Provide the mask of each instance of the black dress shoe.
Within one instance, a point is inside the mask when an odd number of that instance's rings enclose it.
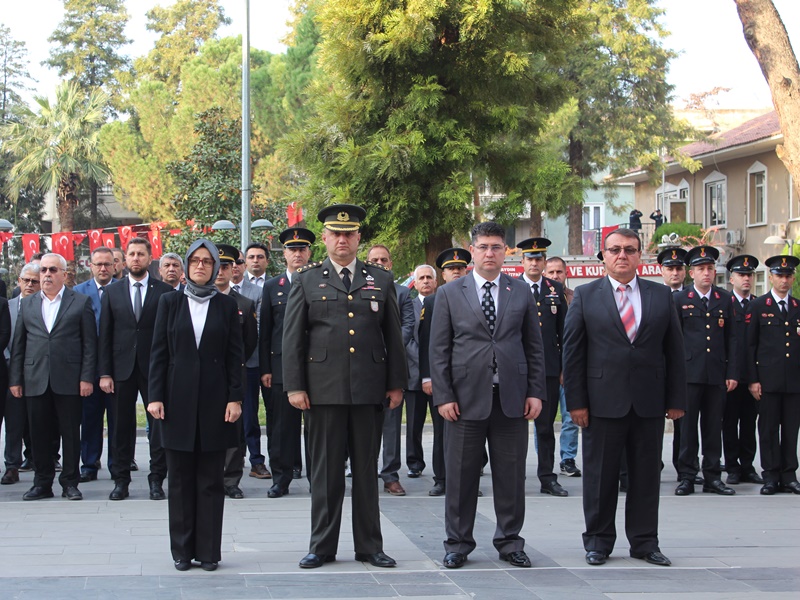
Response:
[[[292,478],[295,479],[301,479],[302,475],[301,469],[297,468],[293,470],[292,474]]]
[[[4,485],[8,485],[13,484],[19,482],[19,474],[18,469],[14,468],[8,468],[2,478],[0,478],[0,484]]]
[[[693,480],[695,485],[703,485],[705,481],[704,478],[698,475],[696,475]]]
[[[777,482],[768,482],[763,485],[760,491],[760,495],[775,495],[778,491],[779,487]]]
[[[446,491],[445,484],[440,482],[434,484],[434,486],[428,493],[429,496],[440,496],[445,495]]]
[[[465,554],[457,552],[447,552],[443,560],[443,565],[447,568],[455,569],[460,568],[464,565],[467,560],[467,556]]]
[[[416,469],[409,469],[408,473],[408,477],[411,478],[419,478],[421,474],[421,471]]]
[[[129,470],[132,471],[138,471],[139,469],[137,464],[135,460],[132,460],[130,466]]]
[[[205,570],[206,571],[215,571],[218,567],[218,562],[214,561],[202,561],[200,564],[201,569]]]
[[[782,485],[781,491],[785,493],[789,493],[800,494],[800,485],[797,481],[793,481]]]
[[[746,474],[741,477],[741,481],[747,483],[764,484],[763,478],[756,473],[752,472]]]
[[[675,491],[675,495],[680,496],[686,496],[694,493],[694,485],[691,480],[687,479],[683,479],[677,487]]]
[[[727,485],[736,485],[740,484],[741,476],[739,472],[729,472],[727,476],[727,480],[726,481]]]
[[[736,491],[729,487],[728,487],[720,480],[716,480],[704,484],[702,489],[703,493],[714,493],[719,495],[730,496],[735,495]]]
[[[243,499],[244,495],[241,489],[235,485],[225,487],[225,492],[227,496],[233,499]]]
[[[80,483],[84,483],[92,481],[97,480],[97,471],[84,471],[80,473]]]
[[[33,470],[34,468],[33,464],[31,460],[26,458],[21,464],[18,470],[21,472],[29,472]]]
[[[267,493],[268,498],[279,498],[283,496],[288,494],[288,488],[283,488],[277,484],[270,487]]]
[[[179,571],[188,571],[191,567],[191,561],[187,560],[175,560],[174,565],[175,569]]]
[[[355,561],[368,562],[373,566],[386,568],[391,567],[395,567],[397,563],[394,559],[390,557],[383,552],[379,552],[375,553],[355,553]]]
[[[323,564],[333,562],[335,561],[335,555],[321,555],[310,553],[300,560],[299,565],[302,568],[317,568],[322,566]]]
[[[499,553],[499,558],[515,567],[531,567],[531,562],[525,551],[516,551],[505,554],[503,553]]]
[[[151,500],[164,500],[166,497],[161,482],[155,481],[150,481],[150,492],[149,496]]]
[[[630,555],[634,558],[645,560],[647,562],[659,566],[670,566],[671,562],[668,558],[659,551],[655,551],[643,555],[637,556]]]
[[[552,481],[541,486],[540,492],[554,496],[561,497],[566,497],[569,495],[567,490],[566,490],[556,481]]]
[[[586,563],[593,566],[603,565],[607,561],[608,555],[607,553],[598,551],[587,551],[585,558]]]
[[[68,486],[63,489],[61,496],[69,500],[74,501],[82,500],[83,498],[82,494],[77,487],[73,486]]]
[[[115,501],[119,501],[124,499],[129,496],[128,483],[117,483],[112,491],[109,496],[109,500]]]
[[[36,500],[48,498],[53,498],[54,496],[52,489],[40,486],[33,486],[30,490],[23,495],[23,500]]]

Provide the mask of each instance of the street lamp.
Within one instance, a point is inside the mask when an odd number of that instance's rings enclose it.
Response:
[[[261,218],[253,222],[251,226],[251,229],[263,228],[269,230],[274,228],[272,222],[265,218]]]
[[[0,218],[0,231],[10,231],[13,229],[13,225],[9,220]]]
[[[214,230],[234,230],[239,228],[231,221],[226,219],[222,219],[224,220],[219,220],[213,223],[211,227]]]
[[[768,245],[789,245],[789,254],[793,256],[793,251],[794,241],[790,238],[782,238],[776,235],[772,235],[767,237],[763,242],[763,244]]]

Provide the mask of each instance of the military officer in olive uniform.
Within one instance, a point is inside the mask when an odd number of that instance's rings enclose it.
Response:
[[[695,463],[699,451],[698,420],[701,428],[702,448],[703,491],[728,496],[736,492],[721,481],[720,462],[722,448],[721,433],[726,394],[736,388],[739,376],[738,370],[733,310],[730,293],[712,284],[716,275],[716,263],[720,252],[714,247],[702,245],[692,248],[685,257],[693,283],[674,296],[683,330],[687,380],[687,411],[681,422],[681,437],[679,467],[680,482],[674,494],[682,496],[694,493],[694,480],[697,474]]]
[[[322,236],[328,255],[327,259],[300,269],[294,276],[284,322],[283,353],[283,383],[291,405],[304,411],[307,425],[311,492],[311,536],[308,555],[299,562],[302,568],[315,568],[334,560],[337,552],[345,487],[345,447],[349,451],[352,473],[352,523],[356,559],[380,567],[393,567],[397,563],[383,552],[378,499],[377,466],[385,407],[396,408],[402,400],[402,391],[407,385],[407,368],[397,301],[392,274],[380,266],[358,260],[356,256],[360,239],[360,223],[367,213],[359,206],[340,204],[324,208],[317,216],[324,225]]]
[[[272,390],[273,414],[272,434],[269,444],[270,467],[273,475],[273,484],[266,495],[271,498],[278,498],[288,493],[295,465],[300,464],[302,412],[290,404],[283,388],[282,352],[283,327],[286,308],[295,272],[309,262],[312,245],[317,238],[310,230],[298,227],[291,227],[282,232],[279,238],[284,247],[284,256],[287,266],[286,272],[265,281],[261,306],[259,345],[259,361],[262,385]]]
[[[745,383],[747,368],[747,351],[745,318],[749,303],[757,298],[751,293],[755,277],[755,270],[759,264],[758,258],[750,255],[739,255],[729,260],[726,266],[730,274],[730,282],[733,286],[732,297],[732,304],[734,311],[734,323],[737,342],[737,359],[741,383],[732,391],[727,394],[723,423],[723,445],[728,485],[735,485],[741,482],[764,484],[763,480],[758,474],[753,466],[757,448],[756,425],[758,411],[756,402]]]
[[[562,285],[558,282],[542,276],[546,262],[546,248],[552,244],[549,239],[538,237],[523,240],[516,246],[521,250],[524,273],[519,277],[528,285],[536,301],[544,349],[547,393],[547,402],[543,402],[543,410],[535,420],[535,429],[538,457],[537,473],[541,485],[540,492],[559,497],[566,497],[569,493],[558,483],[554,468],[555,444],[554,423],[559,404],[559,388],[562,364],[561,359],[563,332],[567,304]]]
[[[800,302],[790,295],[799,259],[793,256],[773,256],[764,262],[770,270],[771,291],[751,302],[746,315],[748,352],[748,378],[750,391],[758,403],[758,427],[761,462],[764,484],[760,491],[761,495],[772,495],[779,491],[800,494],[800,484],[797,480],[798,458],[797,452],[800,423],[800,378],[797,373],[800,368]]]

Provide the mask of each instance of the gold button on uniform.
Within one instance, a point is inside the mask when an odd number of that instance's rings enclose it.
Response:
[[[353,318],[354,316],[355,315],[351,312],[349,312],[348,315],[349,318]]]
[[[353,296],[352,295],[348,295],[348,300],[353,300]]]
[[[709,348],[707,348],[707,353],[710,353],[711,351],[711,349]]]
[[[355,334],[355,331],[353,330],[349,330],[349,333],[351,336]]]
[[[326,296],[322,296],[322,300],[326,300],[327,299]]]
[[[710,329],[710,325],[708,323],[706,326],[706,329]]]
[[[355,352],[355,348],[351,347],[350,346],[350,350],[349,348],[350,353],[354,353]]]

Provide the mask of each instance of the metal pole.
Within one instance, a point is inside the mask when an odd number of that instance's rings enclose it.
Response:
[[[245,28],[242,41],[242,173],[241,220],[240,224],[241,232],[241,250],[243,253],[250,242],[250,211],[251,189],[250,158],[250,79],[249,75],[250,67],[249,39],[250,21],[249,0],[245,0]]]

